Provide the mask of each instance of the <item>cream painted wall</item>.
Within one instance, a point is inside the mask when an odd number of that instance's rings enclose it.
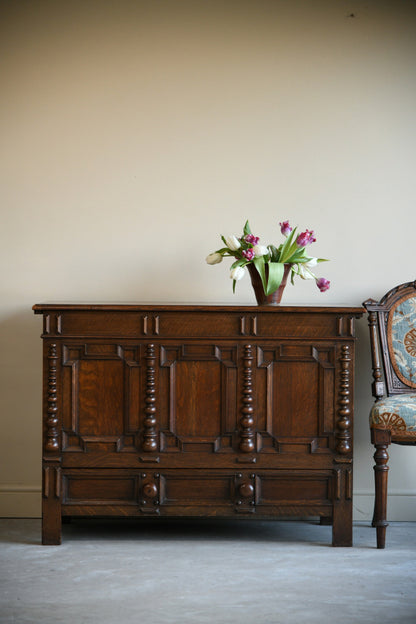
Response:
[[[30,312],[33,303],[47,300],[165,302],[254,302],[248,280],[239,283],[234,297],[226,266],[209,267],[203,259],[220,245],[219,234],[239,233],[247,217],[264,242],[280,242],[277,222],[286,219],[317,232],[314,253],[332,259],[324,268],[324,275],[331,280],[331,290],[321,295],[312,282],[300,282],[286,290],[285,302],[359,304],[369,296],[378,298],[395,284],[415,278],[416,38],[416,11],[414,1],[351,0],[153,1],[6,1],[0,4],[0,153],[1,243],[0,362],[1,370],[0,515],[32,516],[40,513],[41,321]],[[372,503],[372,454],[367,423],[371,376],[366,320],[358,322],[355,445],[355,518],[369,519]],[[416,520],[416,451],[395,447],[391,451],[389,519]]]

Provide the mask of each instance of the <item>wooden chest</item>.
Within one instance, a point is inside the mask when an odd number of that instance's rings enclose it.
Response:
[[[283,516],[316,516],[333,525],[333,546],[352,545],[352,519],[354,320],[363,314],[362,308],[338,307],[293,307],[154,305],[112,305],[38,304],[32,309],[43,316],[43,544],[60,544],[62,519],[69,516],[198,516],[276,518]]]

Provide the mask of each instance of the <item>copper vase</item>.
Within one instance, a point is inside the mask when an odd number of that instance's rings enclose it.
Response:
[[[269,295],[265,294],[261,277],[254,265],[250,263],[247,266],[258,305],[278,305],[280,304],[290,271],[292,265],[288,264],[284,264],[284,271],[282,281],[278,289]],[[266,278],[268,277],[268,263],[265,264]]]

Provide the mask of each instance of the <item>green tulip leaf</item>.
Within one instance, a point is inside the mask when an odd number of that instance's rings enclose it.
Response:
[[[249,225],[249,221],[247,220],[244,226],[244,231],[243,229],[244,235],[251,234],[252,234],[251,229]]]
[[[261,257],[256,257],[253,259],[253,263],[257,270],[261,278],[263,286],[264,291],[266,292],[267,286],[267,280],[266,276],[265,265],[264,256],[259,256]],[[267,265],[270,266],[270,264]]]
[[[284,264],[280,262],[272,262],[268,264],[269,272],[267,286],[265,290],[266,295],[270,295],[278,289],[282,281],[284,272]]]
[[[239,266],[243,266],[248,263],[246,259],[238,259],[231,265],[230,269],[233,269]]]
[[[269,245],[268,247],[270,251],[271,257],[271,261],[274,262],[278,262],[280,258],[279,257],[280,255],[278,249],[273,245]]]

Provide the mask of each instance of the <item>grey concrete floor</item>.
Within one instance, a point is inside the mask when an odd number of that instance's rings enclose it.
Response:
[[[392,523],[388,529],[386,550],[375,549],[375,531],[368,525],[354,524],[354,548],[335,548],[331,547],[331,527],[321,526],[315,521],[293,522],[166,520],[131,522],[95,520],[77,521],[64,526],[63,545],[43,547],[40,543],[40,521],[36,519],[2,519],[0,525],[0,622],[6,624],[131,624],[301,624],[330,623],[343,624],[416,624],[416,523]]]

